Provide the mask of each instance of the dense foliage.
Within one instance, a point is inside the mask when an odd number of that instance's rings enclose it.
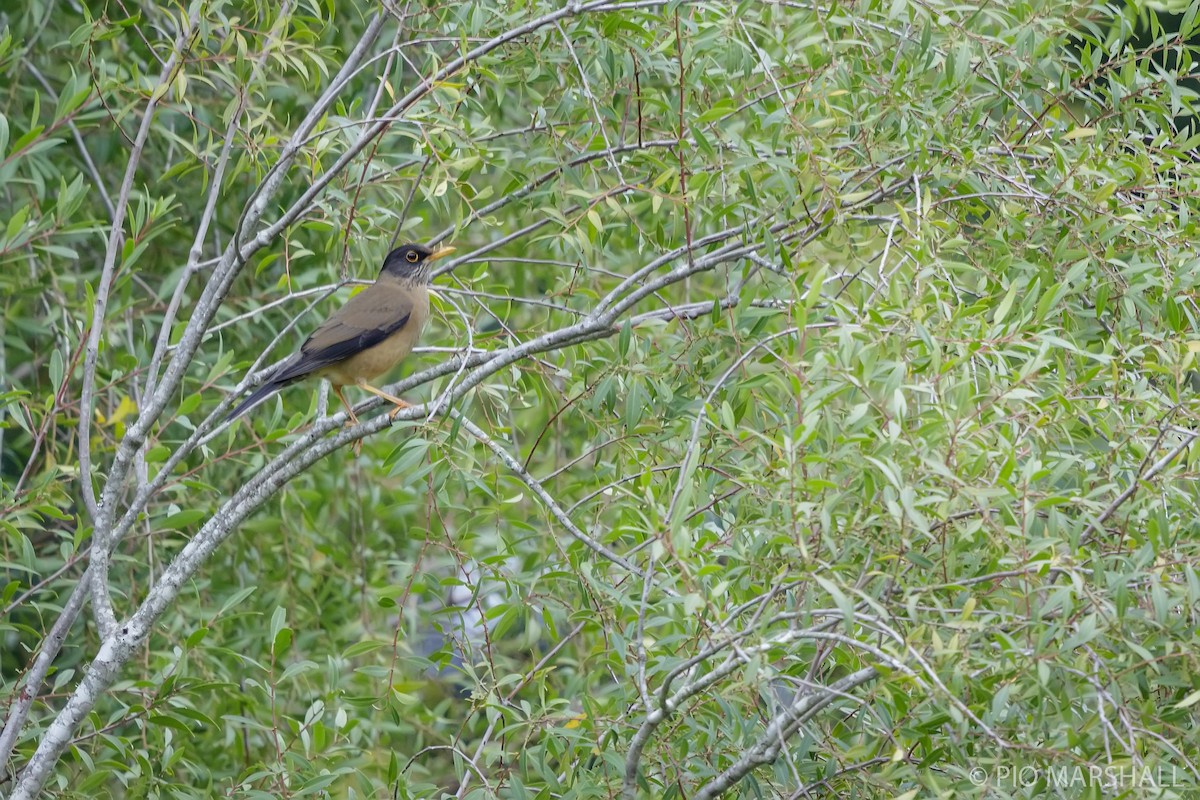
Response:
[[[0,678],[6,707],[0,794],[63,797],[821,797],[1189,796],[1200,782],[1194,715],[1200,707],[1200,529],[1195,460],[1200,279],[1195,205],[1200,179],[1190,130],[1193,4],[1165,31],[1150,7],[1043,2],[965,5],[942,2],[398,2],[36,0],[0,11],[0,400]],[[391,378],[416,407],[390,426],[381,404],[349,388],[365,422],[350,428],[318,384],[296,385],[227,428],[218,423],[238,395],[375,271],[392,243],[409,239],[458,246],[439,276],[425,347]]]

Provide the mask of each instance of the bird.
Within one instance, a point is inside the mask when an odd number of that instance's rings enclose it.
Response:
[[[411,352],[429,316],[430,263],[455,251],[454,247],[447,246],[434,249],[418,244],[405,244],[391,251],[385,259],[376,282],[353,297],[319,326],[295,353],[278,366],[261,385],[227,415],[224,422],[232,421],[285,386],[310,377],[321,377],[329,380],[334,392],[345,407],[353,424],[359,420],[341,390],[345,385],[354,385],[395,405],[389,416],[394,417],[400,410],[409,407],[408,403],[370,384],[371,380],[393,368]]]

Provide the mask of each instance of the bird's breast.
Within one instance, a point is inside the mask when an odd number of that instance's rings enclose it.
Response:
[[[412,351],[428,318],[428,299],[426,295],[415,303],[407,324],[379,344],[358,353],[345,360],[328,367],[322,372],[333,384],[352,385],[361,380],[369,381],[393,368]]]

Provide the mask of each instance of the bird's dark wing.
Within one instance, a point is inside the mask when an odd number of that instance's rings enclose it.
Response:
[[[285,365],[271,378],[271,382],[281,384],[298,380],[314,372],[347,359],[382,342],[402,329],[412,317],[413,299],[409,288],[382,279],[355,296],[317,328],[302,346],[295,361]]]

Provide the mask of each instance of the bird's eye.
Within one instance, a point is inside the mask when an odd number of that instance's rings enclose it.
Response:
[[[415,263],[419,260],[419,256],[417,252],[413,251],[409,251],[406,255],[406,260],[411,263]]]

